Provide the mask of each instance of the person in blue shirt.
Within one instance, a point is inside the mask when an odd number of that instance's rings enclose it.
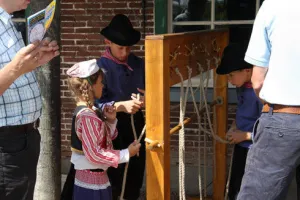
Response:
[[[101,109],[107,104],[114,105],[117,112],[117,129],[119,133],[117,137],[113,142],[114,148],[121,148],[130,144],[135,140],[131,120],[131,115],[134,114],[134,124],[136,131],[137,139],[139,137],[145,124],[144,117],[142,110],[144,104],[145,72],[145,65],[142,59],[131,53],[132,46],[139,42],[141,36],[140,32],[134,29],[128,17],[122,14],[117,14],[112,20],[108,26],[101,30],[101,34],[104,36],[107,47],[105,53],[97,61],[98,66],[105,72],[103,94],[101,98],[95,102],[95,106]],[[142,138],[140,151],[138,156],[132,157],[130,160],[127,174],[124,198],[128,200],[134,200],[138,199],[143,182],[145,166],[145,147],[144,138]],[[125,164],[119,164],[118,168],[108,169],[108,175],[111,182],[114,200],[120,196]],[[141,93],[141,97],[137,98],[137,93]]]
[[[229,189],[228,194],[229,200],[234,200],[236,199],[240,189],[242,179],[244,174],[247,155],[248,151],[252,144],[252,133],[253,127],[256,121],[260,116],[262,108],[262,104],[252,88],[251,80],[252,72],[252,66],[244,61],[244,55],[246,50],[246,46],[242,44],[229,44],[224,50],[223,56],[220,65],[217,69],[217,74],[228,76],[228,81],[233,85],[237,87],[237,93],[238,101],[236,114],[236,118],[227,134],[227,138],[231,144],[236,144],[234,147],[234,152],[232,164],[232,173],[230,179]]]

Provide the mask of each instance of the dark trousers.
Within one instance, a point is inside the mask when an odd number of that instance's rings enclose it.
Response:
[[[235,200],[237,197],[238,193],[239,193],[242,180],[244,173],[247,155],[249,149],[244,147],[238,146],[240,145],[235,145],[234,147],[234,151],[232,165],[232,170],[229,187],[228,196],[229,200]]]
[[[297,200],[300,200],[300,167],[299,165],[296,169],[296,176],[297,190]]]
[[[36,179],[37,164],[40,151],[40,142],[41,138],[38,129],[33,129],[23,132],[17,132],[1,131],[0,134],[0,200],[32,200],[33,196]]]
[[[244,177],[243,177],[241,189],[238,196],[238,200],[252,200],[257,199],[280,200],[285,199],[288,191],[289,186],[294,176],[294,170],[300,165],[300,115],[279,113],[273,113],[271,108],[270,113],[263,113],[257,122],[254,128],[254,133],[253,144],[248,153]]]
[[[145,149],[144,136],[141,141],[141,146],[138,157],[136,156],[130,158],[130,160],[127,175],[125,192],[124,197],[127,200],[134,200],[138,199],[143,182],[145,167]],[[117,138],[113,141],[114,149],[124,149],[128,147],[134,140],[134,138],[131,125],[130,114],[122,113],[118,113],[117,117],[118,119],[117,130],[118,128],[118,134]],[[110,167],[108,170],[108,175],[111,183],[113,196],[113,200],[117,200],[121,193],[123,177],[124,174],[125,164],[119,164],[118,168],[114,168]],[[137,136],[138,138],[141,133],[145,123],[143,113],[139,110],[134,116],[135,125]]]
[[[72,200],[73,198],[74,183],[75,179],[76,170],[74,168],[74,164],[71,164],[70,169],[65,182],[64,185],[61,195],[61,200]]]

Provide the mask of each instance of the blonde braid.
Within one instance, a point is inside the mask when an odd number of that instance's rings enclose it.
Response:
[[[101,76],[103,77],[103,73],[102,70],[99,70],[98,72],[86,78],[70,77],[68,77],[68,83],[69,87],[74,94],[76,101],[80,101],[80,99],[82,99],[86,102],[89,107],[93,106],[94,95],[92,87],[92,85],[96,83],[96,82],[100,75]]]
[[[93,105],[90,100],[90,95],[89,95],[92,90],[91,86],[88,82],[87,80],[83,80],[83,81],[80,87],[81,94],[82,96],[85,100],[87,102],[87,106],[91,107]]]

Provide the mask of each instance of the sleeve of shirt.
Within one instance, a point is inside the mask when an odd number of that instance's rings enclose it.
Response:
[[[264,67],[268,67],[269,65],[269,61],[271,49],[271,45],[268,37],[266,23],[266,17],[268,14],[265,8],[266,4],[263,4],[260,9],[256,17],[253,28],[250,41],[248,47],[245,57],[245,61],[255,66]]]
[[[96,117],[83,115],[82,117],[81,115],[81,125],[82,132],[81,137],[83,150],[84,154],[89,161],[95,164],[103,164],[111,166],[116,168],[117,167],[120,160],[120,151],[116,150],[106,149],[102,148],[100,145],[105,135],[104,133],[105,129],[103,126],[103,122]]]
[[[113,124],[112,122],[112,124],[107,122],[106,125],[109,127],[110,133],[112,140],[113,140],[117,137],[118,133],[116,126],[118,121],[117,118]]]
[[[119,164],[124,163],[130,162],[129,161],[130,157],[128,149],[123,149],[125,150],[121,150],[120,153],[120,157]]]
[[[120,151],[120,155],[119,164],[124,163],[130,162],[129,161],[130,157],[128,149],[125,149]],[[110,133],[113,141],[117,136],[118,134],[117,128],[116,130],[116,126],[118,121],[117,118],[114,123],[110,124],[112,123],[106,123],[110,130]]]

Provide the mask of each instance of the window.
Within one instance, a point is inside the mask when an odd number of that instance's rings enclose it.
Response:
[[[229,43],[248,43],[251,33],[255,17],[263,0],[168,0],[168,33],[177,32],[186,32],[200,30],[209,30],[223,28],[228,28],[230,33]],[[210,80],[209,86],[213,87],[213,80]],[[194,78],[195,86],[199,83],[195,80],[199,78]]]

